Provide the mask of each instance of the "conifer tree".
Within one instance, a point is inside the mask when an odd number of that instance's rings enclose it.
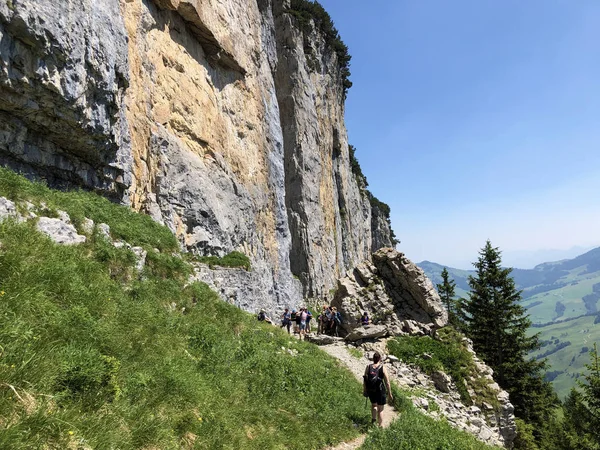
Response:
[[[449,273],[445,266],[441,274],[443,280],[441,284],[437,284],[436,286],[441,299],[444,304],[445,305],[449,315],[449,319],[452,324],[456,321],[454,320],[455,314],[455,290],[456,284],[454,280],[449,278]]]
[[[531,322],[519,302],[522,294],[516,289],[514,281],[510,274],[513,269],[501,267],[501,253],[498,248],[493,248],[489,240],[479,254],[478,261],[474,263],[476,274],[468,278],[471,291],[468,298],[460,302],[460,315],[466,335],[472,339],[475,351],[494,371],[494,378],[501,387],[509,392],[511,401],[515,407],[515,414],[527,422],[536,425],[535,432],[539,432],[548,421],[558,400],[550,384],[544,380],[545,361],[537,361],[528,357],[528,352],[540,348],[539,333],[528,337],[527,332]]]
[[[564,415],[562,435],[561,449],[576,449],[595,450],[600,449],[600,362],[597,351],[597,345],[596,343],[590,353],[591,359],[590,364],[585,364],[590,373],[583,375],[585,382],[578,382],[583,391],[573,388],[564,403],[563,408]]]

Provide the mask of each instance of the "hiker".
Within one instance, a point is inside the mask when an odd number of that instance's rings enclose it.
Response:
[[[307,309],[306,330],[306,334],[310,333],[311,329],[311,325],[310,324],[313,317],[311,312]]]
[[[285,308],[285,309],[282,315],[282,321],[281,328],[286,327],[289,335],[290,333],[291,335],[290,327],[291,329],[291,313],[290,313],[288,308]]]
[[[300,311],[300,326],[299,324],[300,332],[300,339],[302,340],[303,336],[304,338],[306,334],[306,323],[308,314],[307,313],[307,309],[306,307],[302,307]]]
[[[330,328],[335,336],[338,336],[338,327],[342,324],[342,320],[341,313],[337,311],[337,307],[332,307],[331,317],[330,324]]]
[[[368,396],[371,402],[372,425],[377,422],[378,426],[382,427],[382,414],[386,401],[386,393],[389,395],[390,401],[393,400],[389,378],[386,368],[383,365],[379,352],[375,352],[373,356],[373,364],[369,364],[366,368],[363,378],[363,394],[366,398]]]
[[[370,320],[368,315],[366,311],[365,311],[362,316],[360,320],[362,326],[366,326],[370,324]]]
[[[268,323],[272,324],[272,323],[271,319],[267,316],[265,310],[263,309],[262,308],[257,316],[257,320],[260,321],[264,321]]]
[[[323,305],[322,312],[317,318],[318,322],[318,329],[317,333],[320,334],[324,334],[326,330],[327,320],[327,311],[328,307],[327,305]]]
[[[302,312],[302,309],[301,309],[296,313],[295,328],[295,333],[301,334],[300,333],[300,328]]]

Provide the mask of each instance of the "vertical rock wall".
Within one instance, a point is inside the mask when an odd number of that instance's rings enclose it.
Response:
[[[131,179],[131,155],[128,129],[125,118],[124,97],[128,85],[129,71],[127,63],[127,38],[120,13],[118,0],[89,1],[73,0],[1,0],[0,5],[0,163],[22,172],[44,178],[51,184],[63,187],[84,186],[100,190],[113,198],[126,201]]]
[[[249,311],[259,306],[297,305],[304,296],[324,296],[347,269],[368,258],[375,248],[392,244],[379,237],[373,240],[371,209],[366,193],[358,186],[350,169],[344,117],[344,95],[335,52],[327,47],[319,31],[301,31],[289,9],[289,1],[261,0],[114,0],[94,1],[0,0],[0,120],[0,162],[62,187],[79,186],[100,191],[149,214],[172,229],[180,237],[182,245],[196,253],[222,255],[237,249],[252,258],[253,276],[239,276],[241,285],[227,298]],[[214,279],[216,275],[200,271],[199,278]],[[311,65],[307,61],[306,48],[311,50]],[[227,279],[235,278],[235,272],[228,272]],[[251,290],[241,286],[251,281]]]

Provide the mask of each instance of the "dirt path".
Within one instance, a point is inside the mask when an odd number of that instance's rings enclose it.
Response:
[[[358,381],[362,383],[364,371],[366,366],[370,362],[365,357],[358,359],[351,355],[345,345],[341,344],[332,344],[319,347],[339,360],[354,374]],[[366,435],[362,435],[352,441],[341,443],[334,447],[328,447],[323,450],[353,450],[359,448],[364,442]],[[398,413],[392,406],[386,406],[383,413],[383,428],[388,427],[392,421],[398,417]]]

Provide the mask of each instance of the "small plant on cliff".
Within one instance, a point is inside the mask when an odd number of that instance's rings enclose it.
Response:
[[[367,178],[363,173],[360,165],[358,160],[355,155],[356,149],[353,145],[348,145],[349,153],[350,167],[360,189],[365,189],[368,185]]]
[[[350,75],[350,63],[351,57],[348,52],[348,48],[341,39],[338,31],[335,27],[331,17],[318,1],[302,0],[292,0],[290,9],[284,11],[296,17],[303,32],[307,34],[312,31],[311,21],[316,28],[323,35],[326,45],[335,52],[338,62],[338,67],[342,80],[344,98],[352,83],[349,79]],[[312,55],[307,54],[309,59]]]
[[[377,211],[382,214],[389,226],[390,234],[391,241],[394,246],[400,243],[400,242],[396,237],[391,225],[390,213],[391,213],[390,206],[376,198],[371,192],[367,190],[367,193],[372,209]]]
[[[234,268],[237,267],[241,267],[249,271],[251,267],[250,259],[244,254],[237,251],[233,251],[228,254],[222,257],[212,256],[195,256],[191,257],[192,260],[207,264],[211,267],[217,266]]]

